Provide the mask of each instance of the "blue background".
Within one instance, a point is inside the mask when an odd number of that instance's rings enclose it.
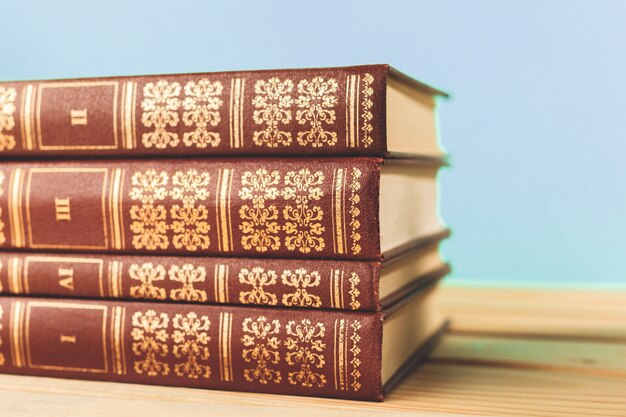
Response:
[[[453,281],[481,284],[548,285],[626,285],[626,2],[620,1],[248,1],[249,2],[130,1],[75,1],[3,1],[1,5],[0,80],[292,67],[329,66],[387,62],[419,79],[450,91],[454,98],[440,105],[440,130],[454,166],[442,174],[442,215],[455,232],[443,250],[455,267]]]

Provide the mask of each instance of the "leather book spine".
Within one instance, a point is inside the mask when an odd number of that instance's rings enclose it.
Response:
[[[40,252],[16,252],[0,252],[0,295],[23,295],[72,298],[146,300],[208,304],[248,305],[321,309],[338,309],[360,311],[380,311],[378,295],[381,262],[308,260],[247,258],[140,256],[95,254],[64,254]]]
[[[0,82],[0,158],[14,157],[87,156],[105,157],[150,155],[155,156],[240,156],[244,155],[273,156],[298,155],[321,156],[386,156],[386,85],[389,68],[386,64],[353,67],[161,75],[42,81]]]
[[[278,159],[184,159],[124,160],[9,162],[0,164],[0,248],[162,254],[256,257],[381,260],[378,209],[381,160],[374,158]]]
[[[360,400],[383,400],[381,379],[382,313],[371,313],[324,310],[282,309],[143,302],[115,302],[13,297],[1,297],[0,302],[0,372],[5,373],[227,390],[340,398]]]

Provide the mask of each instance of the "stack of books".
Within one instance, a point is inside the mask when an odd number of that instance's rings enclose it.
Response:
[[[435,103],[441,93],[383,64],[337,68],[258,71],[0,83],[0,372],[7,373],[379,401],[432,348],[446,323],[436,304],[436,283],[450,270],[439,254],[439,242],[449,234],[437,212],[437,172],[447,162],[436,135]]]

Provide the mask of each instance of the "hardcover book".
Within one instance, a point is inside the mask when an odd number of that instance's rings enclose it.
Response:
[[[0,164],[0,248],[156,254],[185,254],[247,257],[388,260],[417,246],[427,237],[441,232],[444,227],[438,216],[436,176],[439,165],[373,158],[357,158],[295,159],[277,158],[273,159],[180,159],[146,160],[7,162]]]
[[[439,256],[438,239],[426,239],[418,250],[383,263],[379,261],[347,261],[206,257],[133,256],[121,255],[30,252],[0,252],[0,294],[41,296],[71,298],[97,298],[244,305],[312,308],[317,309],[341,309],[359,311],[379,311],[449,273],[449,267]]]
[[[0,297],[0,372],[5,373],[219,389],[380,401],[410,368],[431,348],[444,323],[436,307],[436,291],[431,287],[381,312],[368,313],[343,311],[215,306],[169,303],[71,300],[19,297]]]
[[[65,156],[181,156],[303,155],[316,156],[400,156],[407,153],[439,158],[443,153],[437,142],[434,110],[436,97],[446,95],[442,92],[418,82],[386,65],[368,65],[352,67],[232,72],[38,81],[0,82],[0,157]]]

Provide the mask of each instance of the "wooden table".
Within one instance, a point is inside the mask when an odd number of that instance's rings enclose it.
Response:
[[[0,375],[0,416],[124,417],[178,415],[187,417],[216,415],[225,416],[305,416],[404,415],[575,416],[626,416],[626,292],[609,292],[589,291],[473,289],[450,286],[443,289],[443,308],[454,321],[451,329],[429,361],[415,371],[382,403],[368,403],[348,401],[172,388]]]

